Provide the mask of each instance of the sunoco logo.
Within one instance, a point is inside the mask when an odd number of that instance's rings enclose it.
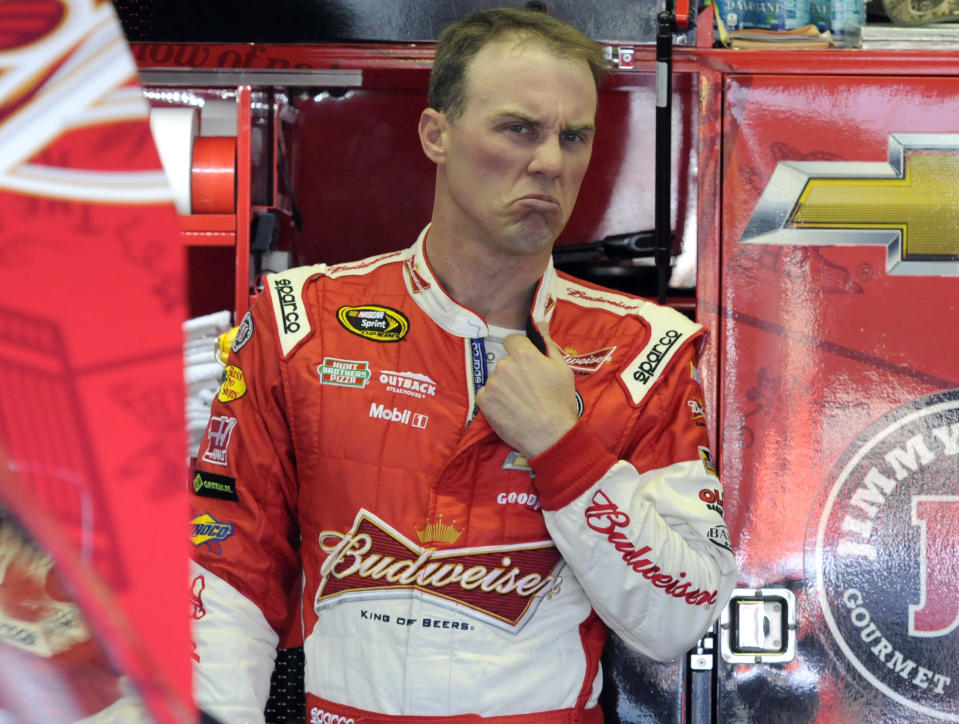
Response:
[[[354,307],[346,306],[339,308],[337,312],[337,318],[340,324],[348,331],[359,336],[379,342],[395,342],[404,338],[409,330],[409,320],[404,314],[392,308],[376,305],[365,305]]]
[[[914,712],[948,721],[959,721],[959,631],[959,587],[957,581],[959,554],[959,389],[922,398],[879,419],[851,445],[835,467],[821,497],[821,513],[810,521],[807,568],[815,569],[817,593],[829,633],[822,632],[828,648],[833,640],[841,653],[873,688]],[[915,721],[915,713],[902,716]]]

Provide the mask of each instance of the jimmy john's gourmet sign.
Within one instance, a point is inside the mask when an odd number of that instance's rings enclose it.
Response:
[[[832,471],[821,509],[810,522],[810,540],[806,551],[816,575],[816,593],[823,612],[826,644],[852,665],[868,685],[919,715],[947,721],[959,721],[959,463],[959,389],[925,397],[889,413],[866,430],[848,449]]]

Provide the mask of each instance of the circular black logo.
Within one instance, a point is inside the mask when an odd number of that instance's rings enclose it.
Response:
[[[815,573],[815,594],[823,611],[823,638],[826,646],[848,661],[871,686],[912,711],[946,721],[959,721],[959,479],[959,389],[921,398],[882,417],[853,442],[832,470],[808,525],[806,570]]]

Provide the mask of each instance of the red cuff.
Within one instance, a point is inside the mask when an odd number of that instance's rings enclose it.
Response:
[[[600,439],[587,424],[581,420],[557,442],[541,454],[528,461],[535,473],[533,484],[545,509],[556,510],[570,503],[588,489],[608,471],[617,461],[616,456],[609,452]]]

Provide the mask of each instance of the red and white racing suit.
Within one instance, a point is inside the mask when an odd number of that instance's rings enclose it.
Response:
[[[444,293],[424,255],[425,230],[412,248],[347,265],[303,267],[272,275],[239,329],[197,462],[193,522],[199,615],[195,628],[197,704],[225,722],[262,722],[278,637],[291,623],[291,595],[301,596],[308,722],[468,720],[477,716],[520,722],[599,722],[600,656],[608,625],[636,650],[657,659],[670,659],[688,650],[715,619],[736,582],[736,566],[721,513],[722,490],[708,449],[699,386],[692,372],[699,327],[673,310],[581,282],[547,268],[536,290],[530,316],[533,329],[547,329],[575,373],[581,413],[578,423],[548,451],[528,461],[499,439],[475,407],[475,393],[485,376],[485,321]]]

